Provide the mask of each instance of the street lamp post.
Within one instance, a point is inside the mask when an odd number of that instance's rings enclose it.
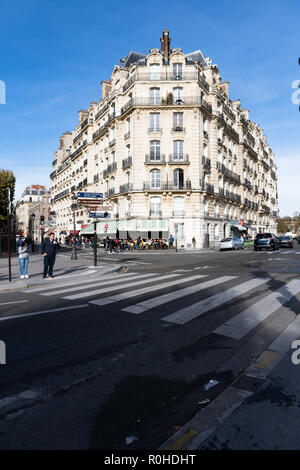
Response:
[[[76,205],[75,200],[76,202],[77,198],[75,194],[73,194],[71,200],[72,198],[73,204],[72,203],[73,213],[73,245],[71,259],[77,259],[76,243],[75,234],[76,230],[76,226],[75,213]]]
[[[36,251],[35,250],[34,239],[34,224],[35,220],[35,216],[34,212],[31,216],[32,220],[32,252]]]

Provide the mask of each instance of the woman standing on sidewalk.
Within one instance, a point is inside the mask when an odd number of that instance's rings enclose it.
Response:
[[[24,240],[20,247],[19,245],[18,251],[19,255],[20,279],[21,277],[21,279],[28,278],[29,278],[28,272],[29,256],[29,250],[28,243]]]

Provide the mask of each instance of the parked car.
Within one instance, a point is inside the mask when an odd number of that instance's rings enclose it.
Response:
[[[278,250],[280,245],[280,243],[279,239],[275,234],[271,233],[260,233],[258,234],[257,234],[254,240],[254,249],[255,251],[265,249],[269,249]]]
[[[227,249],[235,250],[238,249],[243,249],[244,247],[244,245],[240,238],[236,237],[229,237],[220,241],[219,246],[219,250],[221,251]]]
[[[293,240],[292,236],[281,236],[279,237],[280,247],[289,247],[293,248]]]

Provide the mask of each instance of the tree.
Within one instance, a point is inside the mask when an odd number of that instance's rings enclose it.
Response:
[[[0,172],[0,227],[6,226],[7,210],[7,201],[6,188],[10,188],[11,209],[14,207],[12,202],[14,198],[15,187],[15,183],[16,179],[12,171],[10,170],[6,170],[2,169]]]

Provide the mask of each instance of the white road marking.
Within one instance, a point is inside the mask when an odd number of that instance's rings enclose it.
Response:
[[[164,275],[156,277],[157,278],[151,277],[150,279],[144,279],[128,284],[120,284],[117,286],[104,288],[104,289],[93,290],[88,292],[83,293],[65,297],[62,298],[69,300],[73,300],[81,298],[109,292],[111,292],[122,289],[127,289],[138,285],[145,284],[162,280],[163,279],[171,278],[179,275],[177,274],[172,274],[170,275]],[[154,274],[151,274],[152,277]]]
[[[243,294],[268,281],[268,278],[255,278],[250,280],[203,300],[184,308],[177,311],[163,318],[163,320],[174,323],[182,325],[188,322],[225,303],[230,301]]]
[[[82,304],[80,305],[68,306],[60,308],[46,310],[33,312],[26,313],[18,315],[13,315],[4,317],[0,317],[0,321],[4,321],[9,320],[16,319],[38,315],[46,313],[58,312],[68,310],[74,310],[82,308],[85,308],[89,306],[88,304]]]
[[[170,287],[187,282],[197,279],[201,278],[203,275],[197,275],[186,278],[183,278],[153,286],[119,294],[101,299],[94,300],[89,302],[96,305],[104,305],[108,304],[133,297],[155,291],[165,288]],[[164,278],[177,276],[179,275],[173,274],[174,275],[165,276]]]
[[[143,312],[156,307],[172,301],[197,292],[214,286],[236,278],[236,276],[225,276],[204,282],[200,284],[195,285],[153,298],[145,301],[122,309],[122,311],[131,312],[129,313],[139,314]],[[201,277],[207,277],[204,275],[200,276]]]
[[[23,291],[20,292],[25,293],[33,293],[42,291],[46,291],[56,289],[58,289],[62,287],[78,285],[89,283],[91,283],[96,279],[87,279],[89,280],[76,281],[72,281],[65,283],[56,284],[56,283],[51,284],[45,283],[45,286],[41,287],[33,288],[29,290],[27,289]],[[121,280],[125,277],[131,276],[138,273],[130,273],[126,274],[122,274],[122,275],[115,274],[107,276],[103,276],[103,281],[105,281],[109,279],[115,279],[117,275],[118,277],[119,275],[118,279]]]
[[[15,301],[0,303],[0,306],[4,305],[15,304],[24,303],[29,301],[27,300],[21,300],[19,301]]]
[[[295,295],[300,291],[300,280],[293,280],[268,295],[225,323],[214,331],[214,333],[231,337],[236,339],[240,339],[245,336],[248,332],[254,328],[276,310],[286,303]]]
[[[112,280],[97,280],[97,282],[90,282],[90,286],[85,285],[83,286],[77,286],[59,290],[56,290],[52,292],[44,293],[40,294],[43,296],[50,296],[62,294],[68,292],[76,291],[90,288],[91,287],[93,288],[97,286],[103,286],[116,284],[120,284],[120,282],[125,278],[117,278],[116,277]],[[127,276],[125,280],[130,282],[131,281],[137,279],[145,278],[150,277],[157,275],[158,274],[152,273],[150,274],[143,275],[139,274],[127,274]],[[129,283],[128,286],[130,285]]]
[[[287,327],[274,341],[268,348],[269,350],[281,352],[286,352],[291,350],[292,341],[300,339],[300,316],[298,315]]]

